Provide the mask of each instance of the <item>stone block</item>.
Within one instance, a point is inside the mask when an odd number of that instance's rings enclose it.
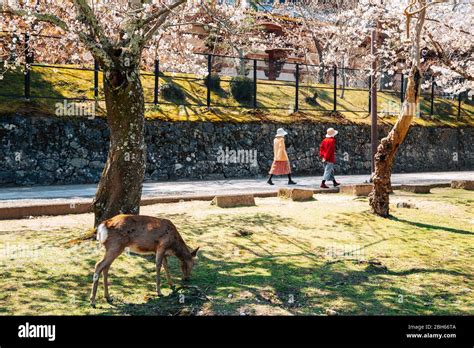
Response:
[[[215,196],[211,204],[215,205],[222,208],[227,208],[243,206],[255,206],[255,200],[253,194],[243,194],[241,195],[223,195]]]
[[[403,191],[415,193],[430,193],[431,187],[430,185],[422,185],[406,184],[402,184],[401,186],[401,190]]]
[[[345,185],[340,187],[340,193],[348,194],[358,196],[368,196],[371,191],[372,191],[373,185],[371,184],[355,184],[353,185]]]
[[[452,181],[451,182],[451,188],[460,189],[470,190],[474,190],[474,180],[454,180]]]
[[[278,197],[285,199],[290,199],[294,201],[308,201],[313,199],[313,193],[314,193],[312,189],[308,189],[288,188],[280,188],[278,192]]]

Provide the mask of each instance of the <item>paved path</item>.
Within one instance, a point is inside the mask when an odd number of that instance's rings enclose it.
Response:
[[[208,181],[181,181],[144,183],[143,198],[153,197],[187,195],[208,195],[212,194],[266,192],[276,191],[280,187],[286,185],[286,178],[282,177],[274,179],[275,186],[266,185],[266,179],[239,179]],[[45,202],[76,201],[90,201],[95,193],[96,185],[63,185],[57,186],[15,187],[0,188],[0,206],[23,203],[36,204]],[[465,179],[474,180],[474,171],[466,171],[462,172],[438,172],[422,173],[392,174],[392,184],[417,183],[429,184],[449,182],[456,179]],[[319,187],[321,176],[309,176],[307,177],[295,177],[294,180],[298,183],[297,187]],[[342,184],[361,183],[369,180],[369,175],[346,175],[336,177]]]

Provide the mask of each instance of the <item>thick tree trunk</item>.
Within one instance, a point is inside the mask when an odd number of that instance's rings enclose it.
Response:
[[[378,215],[385,217],[389,217],[389,194],[391,190],[391,176],[393,163],[397,150],[407,135],[411,122],[417,111],[419,103],[419,95],[421,80],[421,75],[417,66],[413,66],[408,78],[406,97],[401,112],[395,125],[386,137],[382,139],[378,147],[375,157],[375,171],[372,177],[374,185],[373,191],[369,194],[369,202],[373,212]]]
[[[138,68],[131,70],[120,69],[104,71],[104,86],[108,125],[110,130],[110,144],[107,161],[99,184],[93,204],[93,208],[95,216],[95,226],[107,219],[121,213],[132,214],[139,214],[140,202],[146,162],[146,147],[144,139],[144,98],[143,91],[139,76]]]

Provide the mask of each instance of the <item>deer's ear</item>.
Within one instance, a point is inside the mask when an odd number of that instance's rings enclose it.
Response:
[[[200,247],[198,247],[191,252],[192,257],[196,257],[197,255],[197,253]]]

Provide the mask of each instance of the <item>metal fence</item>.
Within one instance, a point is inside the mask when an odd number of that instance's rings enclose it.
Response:
[[[200,67],[207,71],[207,75],[176,74],[160,70],[160,61],[155,59],[153,71],[141,73],[145,95],[145,102],[152,105],[169,104],[177,104],[163,98],[160,92],[160,85],[164,83],[186,83],[189,90],[186,99],[178,104],[188,106],[250,108],[288,110],[288,113],[299,111],[343,112],[366,113],[370,112],[370,96],[369,89],[372,82],[367,70],[320,66],[285,60],[253,59],[209,54],[200,60],[205,66]],[[100,78],[101,72],[96,62],[93,67],[83,68],[64,65],[34,63],[34,53],[29,44],[29,37],[25,37],[25,46],[23,52],[25,59],[24,77],[17,73],[6,74],[0,84],[0,97],[9,98],[33,99],[92,100],[99,101],[103,100],[103,86]],[[448,115],[456,117],[463,115],[472,116],[472,100],[463,95],[448,95],[439,90],[433,77],[426,77],[430,87],[422,92],[420,114],[425,115]],[[379,93],[378,112],[382,114],[398,114],[406,87],[406,76],[398,73],[391,75],[385,74],[377,81]],[[82,80],[80,85],[89,84],[91,88],[78,91],[78,95],[62,95],[58,86],[47,89],[47,82],[42,80],[42,76],[51,72],[58,74],[56,80],[61,85],[67,83],[66,77],[62,82],[61,77],[67,75],[72,79],[71,72],[81,72],[81,77],[73,77]],[[238,102],[230,96],[230,81],[236,76],[246,76],[252,83],[252,96],[247,100]],[[213,90],[208,82],[212,75],[219,75],[221,90]],[[22,79],[21,90],[19,80]]]

